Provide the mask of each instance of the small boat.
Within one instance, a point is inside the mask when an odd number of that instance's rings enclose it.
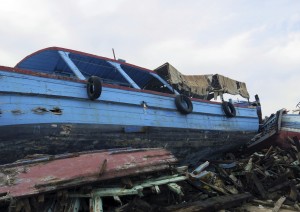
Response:
[[[57,154],[92,150],[130,147],[134,148],[149,147],[164,147],[173,152],[177,158],[190,162],[199,160],[244,144],[257,133],[259,127],[258,106],[250,103],[246,84],[220,75],[187,76],[183,75],[172,66],[167,63],[153,71],[148,69],[127,63],[122,60],[111,59],[69,49],[57,47],[50,47],[36,52],[26,57],[14,67],[8,67],[0,66],[0,164],[8,163],[32,154]],[[223,93],[238,94],[248,99],[248,104],[241,104],[224,101]],[[221,96],[222,102],[211,101]]]
[[[282,115],[281,120],[280,129],[278,135],[275,140],[275,142],[279,144],[279,146],[284,147],[290,147],[290,142],[296,142],[298,141],[294,141],[300,139],[300,102],[299,102],[296,107],[298,109],[296,109],[290,113],[289,112],[285,110]],[[293,141],[291,141],[292,138]],[[294,139],[293,138],[297,137]]]
[[[296,105],[296,109],[290,113],[285,109],[278,110],[278,111],[270,116],[261,127],[261,132],[254,137],[247,145],[250,149],[254,149],[263,147],[267,147],[273,145],[277,145],[283,148],[290,148],[293,143],[300,139],[300,102]],[[300,143],[299,146],[300,149]]]

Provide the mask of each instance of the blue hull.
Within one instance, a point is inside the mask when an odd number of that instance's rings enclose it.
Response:
[[[129,64],[81,52],[54,47],[39,51],[27,57],[17,64],[16,68],[0,67],[0,163],[6,163],[22,158],[28,154],[54,154],[86,150],[103,149],[118,147],[166,147],[175,153],[179,158],[190,162],[232,149],[245,143],[257,132],[259,126],[256,108],[235,106],[234,114],[224,109],[220,103],[197,99],[186,96],[182,97],[166,80],[159,76],[156,72]],[[102,92],[99,98],[101,88]]]
[[[27,154],[40,153],[59,153],[86,150],[119,147],[166,147],[174,152],[178,156],[187,160],[186,155],[193,156],[198,155],[193,160],[204,158],[216,152],[221,152],[240,145],[248,141],[256,132],[258,128],[258,120],[255,108],[236,107],[236,117],[230,119],[225,116],[220,103],[204,101],[192,101],[194,108],[192,114],[184,115],[177,110],[174,101],[175,95],[158,93],[133,89],[122,89],[109,85],[103,87],[102,95],[98,100],[92,101],[87,98],[85,82],[69,81],[47,77],[37,76],[20,71],[13,72],[9,69],[0,70],[0,111],[0,135],[1,154],[7,157],[1,157],[1,164],[21,158]],[[196,154],[190,154],[192,150]]]

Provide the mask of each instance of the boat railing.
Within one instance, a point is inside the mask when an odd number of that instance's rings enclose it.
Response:
[[[293,113],[300,114],[300,102],[296,105],[296,109],[294,111],[293,109]]]

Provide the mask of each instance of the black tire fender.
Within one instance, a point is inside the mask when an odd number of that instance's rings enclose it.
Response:
[[[192,112],[193,110],[193,105],[189,97],[185,96],[187,95],[180,94],[175,97],[175,104],[179,112],[181,112],[183,114],[188,114]]]
[[[100,78],[96,76],[92,76],[88,78],[87,85],[87,94],[89,99],[91,100],[95,100],[99,98],[101,94],[102,90],[102,85],[101,78]]]
[[[227,117],[231,118],[236,116],[236,110],[233,104],[230,102],[223,101],[222,104],[222,108],[224,112]]]

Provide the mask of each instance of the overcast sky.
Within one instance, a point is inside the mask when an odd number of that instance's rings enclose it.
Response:
[[[300,98],[300,0],[164,0],[48,0],[10,0],[1,2],[0,13],[0,65],[13,66],[25,56],[35,51],[46,47],[57,46],[83,51],[107,57],[113,57],[111,48],[115,48],[117,58],[125,59],[130,63],[147,68],[153,69],[168,61],[184,74],[221,74],[237,80],[246,82],[252,101],[255,94],[259,94],[264,115],[268,115],[281,108],[294,109]]]

